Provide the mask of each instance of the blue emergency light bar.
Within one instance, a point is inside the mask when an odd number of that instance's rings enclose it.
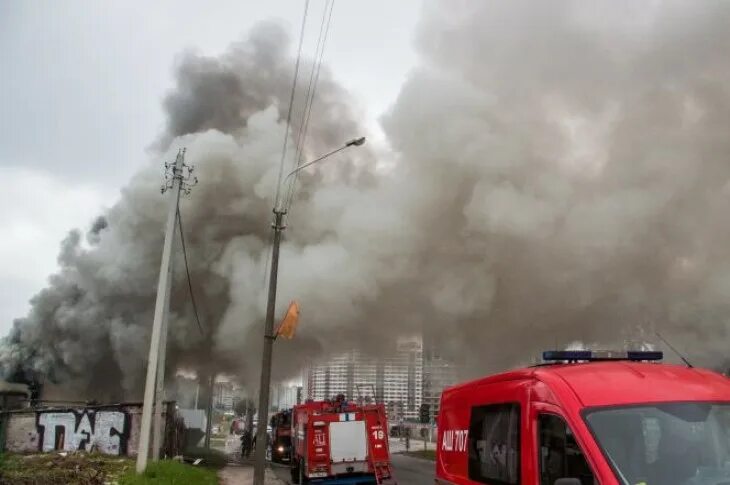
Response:
[[[565,351],[547,351],[543,352],[543,361],[612,361],[617,360],[640,361],[657,361],[663,359],[663,351],[615,351],[567,350]]]

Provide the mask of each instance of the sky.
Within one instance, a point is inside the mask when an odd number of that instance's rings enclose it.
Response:
[[[6,334],[14,319],[27,313],[29,299],[45,285],[46,278],[55,270],[59,243],[71,228],[86,229],[103,208],[111,206],[130,176],[155,154],[149,149],[165,125],[160,101],[172,86],[175,61],[188,50],[210,55],[219,54],[261,20],[278,20],[289,29],[295,49],[304,7],[304,0],[232,1],[114,1],[100,2],[68,0],[62,2],[8,0],[0,3],[0,163],[0,207],[0,226],[5,231],[0,240],[0,334]],[[378,139],[378,117],[388,109],[417,60],[411,42],[421,7],[421,0],[372,0],[364,4],[343,0],[336,1],[324,60],[336,78],[350,93]],[[324,0],[311,0],[303,52],[311,56],[314,52]]]

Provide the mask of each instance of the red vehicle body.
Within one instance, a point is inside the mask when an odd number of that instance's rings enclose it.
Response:
[[[730,483],[730,380],[723,375],[696,368],[626,360],[602,360],[577,363],[543,365],[500,374],[451,387],[443,392],[438,420],[436,484],[623,485],[720,485]]]
[[[348,484],[394,483],[390,470],[390,461],[387,432],[388,428],[384,406],[380,404],[357,404],[340,398],[333,401],[310,401],[294,407],[292,413],[292,479],[294,483],[325,483],[329,485]]]

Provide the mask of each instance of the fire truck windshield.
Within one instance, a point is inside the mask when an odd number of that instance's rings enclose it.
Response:
[[[598,443],[612,467],[620,483],[626,485],[730,485],[730,403],[683,402],[649,405],[603,408],[586,411],[585,417]]]

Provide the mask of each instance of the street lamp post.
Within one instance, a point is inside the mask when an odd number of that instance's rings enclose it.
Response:
[[[280,244],[282,233],[285,228],[283,221],[286,209],[283,205],[277,189],[277,199],[273,208],[274,218],[272,226],[274,233],[265,324],[261,374],[259,390],[258,423],[257,427],[254,469],[254,485],[264,485],[265,475],[265,460],[267,441],[267,431],[272,358],[274,339],[273,331],[275,311]],[[300,165],[286,176],[284,183],[291,177],[303,169],[343,150],[349,147],[363,145],[366,139],[362,137],[349,141],[344,145],[314,160]]]

